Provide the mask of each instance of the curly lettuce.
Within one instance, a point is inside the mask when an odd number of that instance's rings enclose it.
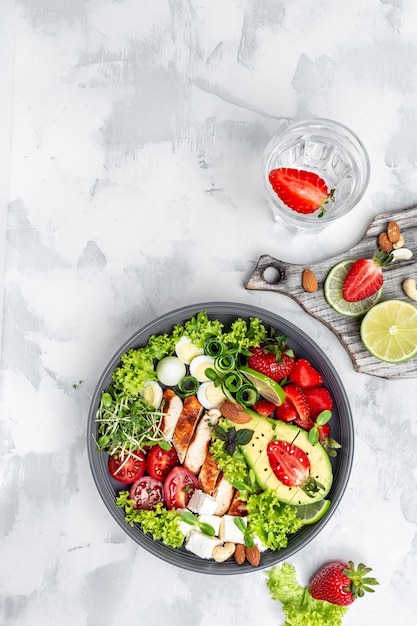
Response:
[[[263,544],[272,550],[276,550],[284,548],[288,545],[288,535],[295,533],[303,526],[303,522],[297,515],[295,508],[283,503],[279,501],[275,491],[267,489],[261,493],[251,495],[248,499],[246,506],[248,513],[248,531],[250,535],[259,537]]]
[[[300,586],[297,580],[295,567],[287,563],[283,563],[281,567],[277,566],[266,572],[267,578],[267,586],[270,594],[273,600],[281,601],[283,610],[286,620],[284,626],[340,626],[348,607],[343,607],[332,604],[322,600],[316,600],[312,598],[307,588]]]
[[[159,502],[153,510],[133,509],[133,502],[129,497],[129,491],[120,491],[116,501],[116,507],[124,509],[126,522],[132,526],[134,523],[138,523],[144,533],[149,533],[155,541],[161,540],[166,545],[174,548],[178,548],[182,546],[184,541],[184,536],[180,529],[178,522],[180,518],[176,510],[168,510]]]
[[[249,318],[249,324],[244,320],[238,317],[232,324],[229,332],[223,334],[222,341],[229,347],[235,350],[240,351],[258,346],[264,341],[267,336],[267,329],[259,318]]]

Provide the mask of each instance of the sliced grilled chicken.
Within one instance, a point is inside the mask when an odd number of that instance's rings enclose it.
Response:
[[[197,426],[194,437],[188,448],[184,462],[184,466],[192,472],[197,475],[202,467],[207,454],[210,443],[213,430],[213,426],[217,423],[221,415],[219,411],[214,409],[203,415]]]
[[[180,463],[184,463],[185,457],[196,427],[204,410],[196,396],[188,396],[183,403],[183,408],[175,429],[172,442],[177,452]]]
[[[163,409],[163,414],[161,422],[161,429],[163,432],[167,441],[172,442],[174,432],[183,409],[183,400],[178,396],[169,387],[163,391],[163,400],[165,401]]]
[[[216,515],[222,516],[227,512],[232,502],[235,490],[234,488],[227,480],[223,475],[219,481],[214,491],[213,495],[217,503],[217,507],[214,513]]]
[[[239,516],[243,516],[247,515],[246,503],[239,498],[239,492],[240,491],[236,490],[229,508],[227,512],[228,515]]]
[[[217,463],[214,459],[209,449],[208,451],[198,476],[201,488],[206,494],[212,495],[215,489],[217,481],[221,471]]]

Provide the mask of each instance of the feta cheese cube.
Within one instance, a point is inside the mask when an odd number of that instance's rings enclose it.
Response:
[[[215,535],[219,535],[220,526],[222,518],[216,515],[210,515],[204,514],[199,516],[199,521],[203,523],[208,524],[214,528],[215,534]]]
[[[208,559],[212,558],[213,551],[215,547],[222,545],[222,541],[217,537],[210,537],[202,533],[198,530],[193,530],[188,536],[185,546],[186,549],[203,559]]]
[[[195,513],[200,514],[204,514],[211,515],[215,512],[217,504],[215,499],[210,495],[205,493],[201,490],[196,489],[192,495],[188,504],[188,509]]]
[[[219,537],[221,538],[223,542],[231,542],[236,544],[240,543],[244,543],[244,536],[242,532],[235,523],[236,516],[224,515],[221,520]],[[246,518],[242,518],[245,522],[246,525]]]

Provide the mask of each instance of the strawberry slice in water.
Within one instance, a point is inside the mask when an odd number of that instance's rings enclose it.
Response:
[[[326,210],[325,205],[333,198],[335,190],[330,190],[323,178],[313,172],[292,168],[277,168],[269,172],[269,181],[274,191],[282,202],[291,209],[296,212],[304,214],[311,214],[320,209],[318,217],[322,217]]]

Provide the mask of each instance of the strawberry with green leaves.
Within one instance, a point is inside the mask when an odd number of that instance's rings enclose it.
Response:
[[[384,279],[382,270],[392,261],[392,255],[384,251],[377,251],[371,259],[367,258],[357,259],[352,265],[347,274],[342,286],[342,298],[348,302],[357,302],[372,296],[378,292],[383,285]]]
[[[377,579],[367,576],[372,569],[361,563],[356,567],[352,561],[347,562],[337,561],[328,564],[319,570],[310,582],[309,589],[310,595],[317,600],[322,600],[340,606],[347,606],[351,604],[358,598],[364,596],[365,592],[374,592],[373,586],[378,584]]]
[[[279,383],[283,380],[288,377],[294,367],[295,362],[295,358],[293,350],[287,346],[287,338],[283,336],[267,338],[260,346],[251,349],[251,354],[248,358],[248,367],[259,372],[275,381]]]
[[[311,214],[319,210],[318,218],[322,217],[326,210],[326,205],[329,201],[334,200],[334,190],[329,189],[324,179],[314,172],[299,169],[282,167],[272,170],[269,174],[269,181],[274,191],[283,203],[295,212],[305,214]]]

